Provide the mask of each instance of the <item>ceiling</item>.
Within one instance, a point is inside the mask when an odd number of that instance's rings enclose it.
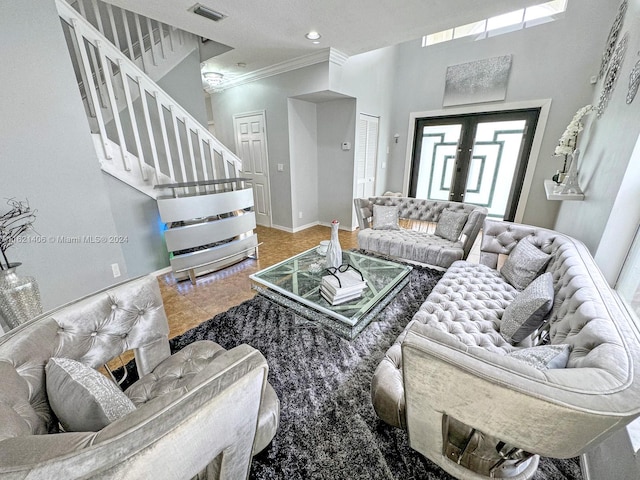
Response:
[[[543,2],[545,0],[253,0],[106,0],[112,4],[166,23],[232,48],[206,61],[206,70],[221,72],[228,78],[244,75],[294,59],[313,54],[330,47],[349,56],[419,38],[425,35]],[[206,7],[228,16],[217,23],[192,13],[196,1]],[[314,44],[304,37],[311,30],[318,31],[322,36],[319,44]]]

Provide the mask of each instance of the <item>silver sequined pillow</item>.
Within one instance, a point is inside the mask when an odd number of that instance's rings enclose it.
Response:
[[[464,212],[457,212],[450,210],[443,210],[437,223],[434,234],[443,238],[452,241],[458,241],[464,227],[467,221],[468,215]]]
[[[400,228],[398,224],[398,206],[393,206],[373,205],[373,229],[384,230],[397,230]]]
[[[501,319],[500,330],[501,335],[508,341],[513,344],[519,343],[531,334],[542,325],[545,317],[552,308],[554,297],[553,278],[551,273],[545,273],[529,284],[525,290],[519,293],[504,311]]]
[[[543,252],[526,239],[521,239],[510,253],[500,271],[501,274],[511,285],[519,290],[525,289],[546,267],[552,257]]]
[[[112,381],[97,371],[75,360],[64,358],[51,358],[46,367],[46,387],[50,406],[66,432],[93,431],[98,431],[119,418],[135,410],[135,405]]]
[[[545,345],[521,349],[511,352],[507,356],[521,360],[532,366],[541,370],[550,369],[565,368],[568,362],[570,351],[569,345],[563,344],[557,345]]]

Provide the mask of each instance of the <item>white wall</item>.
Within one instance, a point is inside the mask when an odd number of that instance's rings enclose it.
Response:
[[[376,194],[381,194],[387,190],[389,162],[396,147],[392,136],[397,132],[395,125],[392,129],[391,116],[394,99],[390,92],[393,92],[396,79],[396,63],[397,47],[388,47],[350,57],[342,67],[331,66],[331,89],[353,97],[357,99],[357,113],[363,113],[380,118],[377,170],[376,175]]]
[[[127,272],[121,245],[113,243],[62,243],[55,240],[57,236],[108,236],[117,234],[103,177],[91,139],[88,125],[55,6],[53,0],[4,0],[0,17],[0,64],[0,89],[3,93],[0,121],[0,209],[4,209],[4,198],[28,199],[31,207],[37,210],[35,230],[47,239],[47,243],[21,244],[9,249],[8,254],[11,261],[22,262],[21,273],[35,276],[40,285],[43,307],[48,309],[117,282],[113,277],[110,264],[118,263],[125,279]],[[41,75],[43,62],[56,68],[48,68],[45,83]]]
[[[353,201],[355,130],[357,116],[355,99],[341,99],[317,104],[318,115],[318,201],[319,219],[321,223],[329,224],[334,219],[338,220],[342,228],[351,229],[353,225]],[[351,143],[351,150],[346,151],[341,148],[343,142]]]
[[[235,143],[233,125],[233,114],[264,110],[266,114],[272,215],[273,226],[288,229],[293,229],[290,152],[289,147],[288,98],[313,92],[326,91],[328,86],[328,65],[324,63],[307,67],[240,86],[211,95],[212,110],[219,140],[233,150],[235,150]],[[277,166],[280,162],[285,167],[282,172],[277,172]]]
[[[203,93],[198,49],[196,49],[170,71],[157,81],[158,85],[165,91],[199,122],[206,128],[208,119]]]
[[[131,187],[110,175],[102,173],[103,181],[110,200],[110,206],[117,234],[127,239],[121,245],[127,269],[128,276],[132,278],[162,269],[169,266],[169,256],[164,238],[164,225],[161,221],[156,200]]]
[[[294,231],[300,228],[318,222],[318,135],[317,112],[315,103],[289,98],[288,103],[289,142],[292,200],[292,225]]]
[[[586,130],[580,135],[579,144],[582,153],[579,163],[579,183],[585,194],[584,202],[562,202],[555,228],[581,239],[586,244],[604,269],[610,282],[614,281],[620,266],[620,257],[625,255],[640,219],[634,207],[640,203],[640,185],[638,181],[638,170],[629,165],[631,159],[637,165],[640,159],[637,155],[632,156],[640,130],[640,94],[630,106],[626,104],[630,72],[640,58],[637,53],[640,42],[640,0],[630,0],[620,38],[627,32],[629,33],[627,52],[617,82],[606,109],[601,119],[591,113]],[[604,80],[600,80],[590,102],[597,104]],[[610,10],[607,15],[603,15],[603,23],[611,25],[616,14]],[[624,197],[633,199],[633,205],[625,205],[626,201],[618,201]],[[613,266],[609,254],[615,252]],[[600,48],[604,49],[605,40],[601,39]],[[627,225],[630,229],[622,229],[620,225]],[[611,231],[604,232],[610,227]]]
[[[577,109],[590,102],[595,90],[588,79],[598,71],[603,47],[618,1],[583,0],[569,2],[564,18],[542,25],[478,41],[462,39],[422,48],[420,39],[402,44],[398,47],[393,97],[392,131],[397,129],[401,135],[398,146],[392,146],[388,174],[390,190],[402,191],[409,116],[410,112],[416,112],[442,109],[446,70],[448,66],[509,54],[513,55],[512,64],[505,103],[550,98],[552,103],[548,122],[524,217],[523,222],[548,227],[553,227],[559,204],[546,200],[542,180],[551,177],[560,166],[559,160],[551,156],[559,138]],[[491,111],[492,103],[484,104],[487,111]]]

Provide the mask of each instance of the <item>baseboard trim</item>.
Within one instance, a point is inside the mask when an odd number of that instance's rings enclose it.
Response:
[[[351,228],[344,226],[341,224],[339,228],[341,230],[350,232],[354,231],[358,228],[357,224],[356,226],[352,226]],[[317,224],[322,226],[331,227],[331,223],[329,222],[318,222]]]
[[[320,225],[320,223],[321,222],[317,221],[308,224],[293,228],[293,233],[297,233],[297,232],[305,230],[312,227]]]
[[[278,225],[272,225],[271,229],[272,228],[290,233],[296,233],[318,225],[324,225],[320,222],[316,221],[308,224],[293,228],[289,227],[286,227]]]
[[[272,224],[271,228],[272,228],[290,233],[294,233],[292,228],[278,225]]]
[[[173,267],[169,266],[162,269],[149,273],[149,275],[152,275],[157,277],[161,275],[167,274],[172,272],[172,268]]]

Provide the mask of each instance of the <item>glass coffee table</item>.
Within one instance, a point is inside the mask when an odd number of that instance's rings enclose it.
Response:
[[[250,276],[254,289],[264,296],[298,313],[347,339],[354,339],[409,281],[410,266],[349,251],[343,251],[343,264],[347,263],[360,272],[368,285],[361,297],[338,305],[333,306],[321,296],[320,289],[322,277],[329,274],[325,268],[325,257],[321,255],[313,248],[258,272]]]

